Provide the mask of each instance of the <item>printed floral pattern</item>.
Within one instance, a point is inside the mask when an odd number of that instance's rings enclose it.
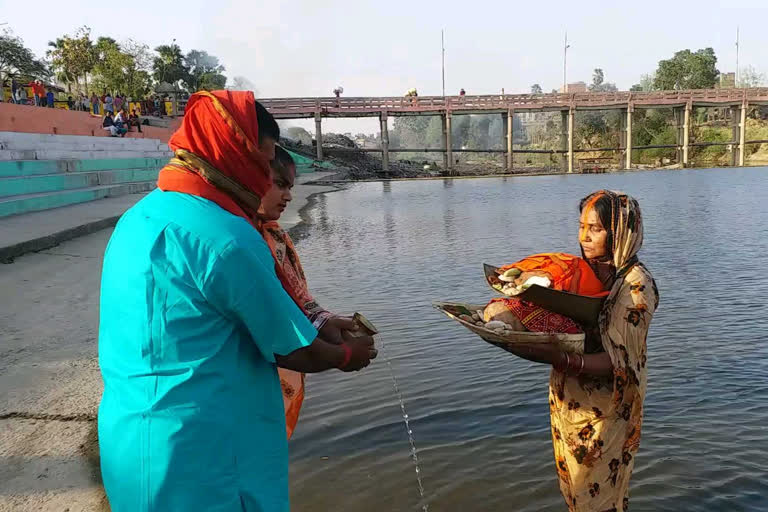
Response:
[[[302,307],[310,321],[319,329],[332,314],[322,309],[310,294],[303,269],[300,260],[289,235],[275,222],[263,223],[262,230],[276,264],[282,267],[284,275],[299,298]],[[283,398],[286,417],[286,425],[287,437],[290,438],[297,423],[304,396],[305,374],[295,371],[279,368],[278,372],[283,393]]]
[[[612,379],[582,375],[578,377],[566,376],[553,369],[550,379],[551,428],[556,465],[562,494],[570,512],[627,512],[629,483],[640,441],[647,372],[647,354],[646,339],[651,319],[658,305],[658,291],[650,273],[637,259],[637,253],[642,243],[642,217],[636,201],[629,196],[603,191],[614,201],[613,256],[617,277],[599,320],[602,349],[610,356],[614,370]]]

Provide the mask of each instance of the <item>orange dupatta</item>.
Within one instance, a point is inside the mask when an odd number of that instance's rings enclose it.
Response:
[[[524,272],[533,271],[540,271],[546,273],[552,281],[552,288],[582,295],[591,296],[598,296],[607,295],[602,284],[586,260],[576,256],[563,253],[543,253],[527,257],[515,263],[500,267],[501,272],[514,268],[520,269]]]
[[[243,218],[259,230],[256,214],[261,198],[272,185],[270,164],[267,158],[258,148],[258,125],[253,92],[247,91],[224,91],[203,91],[193,94],[188,101],[181,127],[171,137],[169,145],[176,155],[159,173],[158,186],[161,190],[180,192],[205,198],[214,202],[227,211]],[[285,290],[302,310],[306,312],[290,281],[286,278],[281,265],[275,264],[275,271]]]
[[[292,287],[302,307],[313,324],[318,326],[323,323],[317,319],[326,319],[332,315],[320,307],[314,299],[309,291],[303,268],[290,236],[284,231],[276,220],[260,224],[261,231],[277,264]],[[290,439],[296,427],[305,395],[305,377],[304,373],[282,368],[278,368],[283,396],[286,419],[287,438]]]

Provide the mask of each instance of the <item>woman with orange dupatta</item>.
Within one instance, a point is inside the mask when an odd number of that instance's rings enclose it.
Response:
[[[517,348],[504,345],[505,349],[525,359],[552,365],[549,397],[554,454],[561,492],[570,512],[624,512],[628,509],[629,483],[640,441],[644,401],[647,379],[647,352],[646,339],[652,317],[658,305],[659,296],[653,277],[637,256],[643,242],[643,225],[640,207],[636,200],[626,194],[603,190],[589,195],[581,201],[579,239],[583,256],[608,294],[599,318],[599,326],[594,332],[586,331],[585,355],[561,353],[555,346]]]
[[[285,276],[294,290],[308,318],[316,328],[320,329],[328,322],[335,323],[342,328],[351,319],[344,319],[333,314],[320,307],[309,291],[303,268],[290,236],[277,222],[292,198],[291,190],[296,179],[296,166],[290,154],[283,147],[277,146],[272,164],[272,174],[273,186],[263,197],[258,213],[261,223],[260,227],[277,266],[281,267]],[[279,371],[285,409],[287,437],[290,439],[297,424],[301,407],[304,399],[305,377],[304,373],[282,368]]]
[[[162,512],[186,510],[288,512],[288,458],[285,418],[277,366],[303,372],[317,372],[335,368],[351,372],[365,367],[376,354],[370,338],[349,338],[338,344],[326,342],[344,337],[338,326],[327,323],[319,330],[308,320],[296,291],[276,263],[258,228],[257,214],[262,198],[272,185],[269,166],[280,131],[275,121],[250,92],[218,91],[196,93],[190,98],[181,127],[168,142],[176,156],[160,172],[158,187],[123,215],[107,246],[102,274],[99,344],[99,362],[105,384],[98,419],[102,477],[112,512]]]

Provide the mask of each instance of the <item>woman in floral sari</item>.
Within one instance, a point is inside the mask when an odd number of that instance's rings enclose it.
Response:
[[[652,276],[636,256],[643,243],[642,217],[637,200],[624,194],[602,190],[594,193],[581,200],[580,241],[583,255],[609,292],[599,319],[599,328],[587,333],[585,355],[567,354],[549,346],[545,348],[514,348],[512,353],[529,360],[553,365],[549,393],[553,447],[561,491],[571,512],[622,512],[628,510],[628,491],[635,455],[639,447],[647,374],[647,354],[646,339],[652,316],[658,304],[658,291]]]
[[[292,199],[291,190],[294,185],[296,170],[295,164],[289,153],[278,145],[275,151],[275,159],[271,162],[273,186],[263,197],[258,213],[261,220],[260,230],[272,253],[276,266],[281,268],[299,304],[316,329],[321,329],[327,322],[336,323],[340,330],[356,329],[357,327],[351,319],[336,316],[320,307],[309,292],[305,275],[300,260],[289,235],[277,222],[287,205]],[[287,436],[290,440],[297,423],[304,396],[304,373],[282,368],[278,368],[285,407]],[[342,340],[326,340],[334,343]]]

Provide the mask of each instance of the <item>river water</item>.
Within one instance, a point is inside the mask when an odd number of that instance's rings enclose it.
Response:
[[[297,243],[314,295],[326,308],[340,312],[361,311],[379,327],[406,403],[419,454],[427,502],[431,511],[562,511],[550,439],[547,393],[548,368],[519,359],[486,343],[431,308],[432,300],[486,301],[493,295],[483,280],[481,263],[505,264],[535,252],[554,251],[577,253],[578,200],[596,188],[622,189],[638,198],[645,217],[645,246],[640,255],[659,283],[661,302],[649,334],[649,376],[642,441],[631,486],[630,501],[632,511],[768,511],[768,308],[760,275],[768,271],[768,168],[715,170],[657,171],[609,174],[359,184],[318,198],[307,235]],[[308,395],[291,447],[292,507],[298,511],[358,510],[368,512],[420,509],[419,494],[400,409],[385,362],[381,358],[360,374],[327,373],[308,377]]]

